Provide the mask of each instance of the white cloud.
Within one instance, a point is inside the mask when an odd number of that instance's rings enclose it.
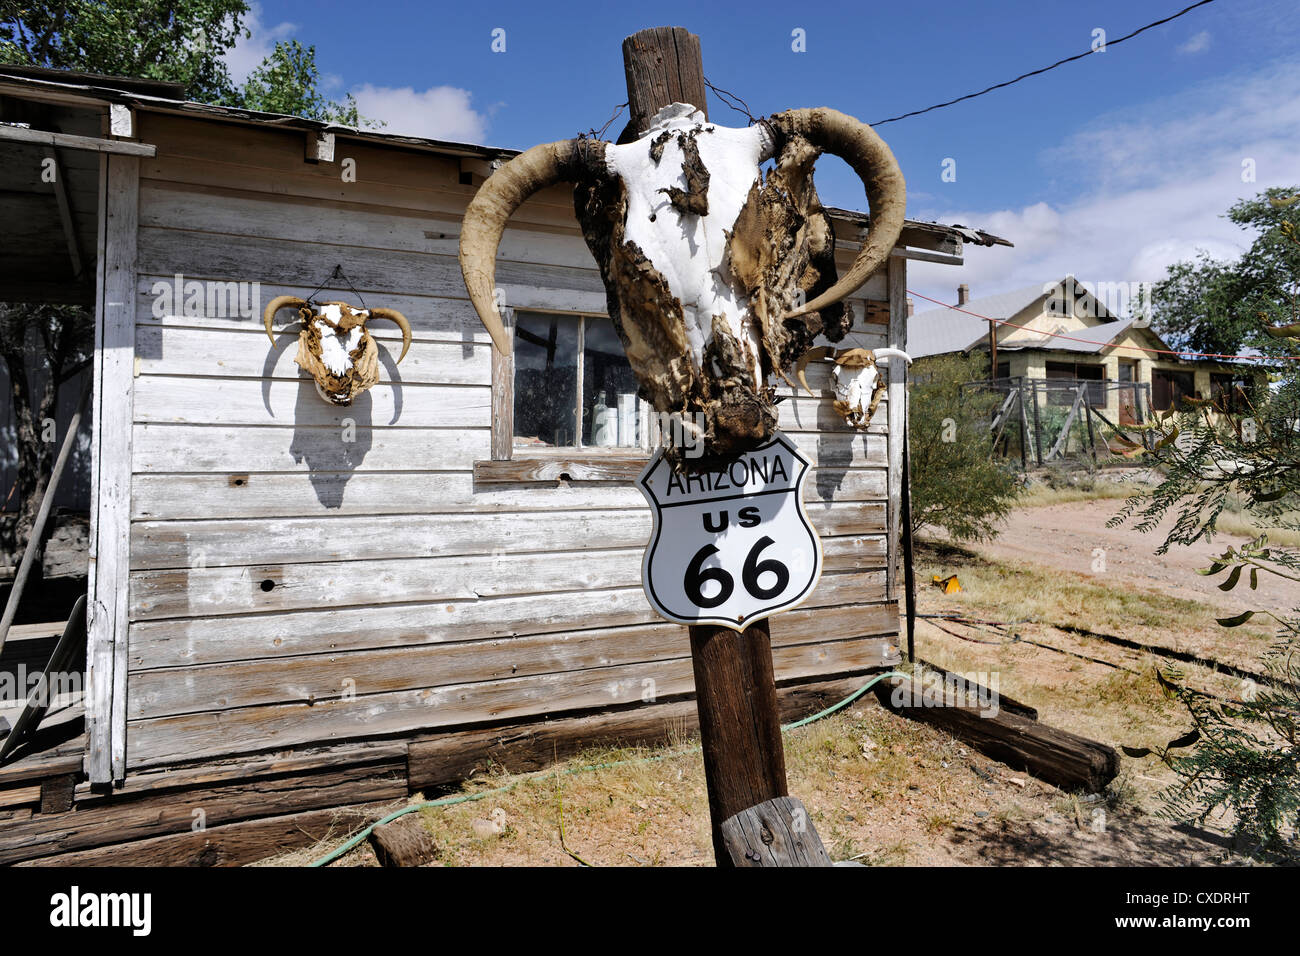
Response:
[[[383,132],[468,143],[482,143],[487,129],[487,117],[471,107],[471,92],[451,86],[439,86],[420,91],[407,87],[395,88],[364,84],[351,90],[362,116],[386,122]]]
[[[1228,206],[1269,186],[1294,186],[1300,176],[1294,157],[1300,153],[1300,65],[1288,63],[1267,66],[1250,76],[1225,78],[1122,114],[1097,117],[1059,147],[1041,154],[1059,176],[1081,187],[1070,200],[1039,202],[1017,209],[969,209],[937,211],[937,220],[976,226],[1012,240],[1016,248],[966,246],[963,269],[916,262],[908,264],[910,287],[946,302],[954,302],[956,284],[967,282],[974,298],[1026,286],[1071,273],[1084,281],[1109,282],[1159,281],[1170,264],[1205,251],[1220,259],[1236,258],[1253,238],[1223,216]],[[1242,182],[1243,161],[1252,159],[1256,182]]]
[[[1209,48],[1211,36],[1208,31],[1200,31],[1183,44],[1178,47],[1177,51],[1182,54],[1194,54],[1203,52]]]
[[[243,24],[251,36],[245,37],[241,35],[235,46],[226,51],[223,57],[235,84],[241,86],[252,72],[273,50],[277,41],[289,38],[298,28],[297,24],[285,21],[273,26],[267,26],[262,19],[262,10],[260,4],[252,3]]]

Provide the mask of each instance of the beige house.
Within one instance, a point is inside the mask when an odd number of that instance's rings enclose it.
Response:
[[[914,357],[990,349],[990,320],[996,320],[997,379],[1058,382],[1062,387],[1042,389],[1052,405],[1070,401],[1072,391],[1082,384],[1091,408],[1119,426],[1141,423],[1152,412],[1167,410],[1185,396],[1235,400],[1236,389],[1250,378],[1252,371],[1243,365],[1214,360],[1181,358],[1140,318],[1141,308],[1132,308],[1124,319],[1116,314],[1130,289],[1095,287],[1069,277],[979,299],[970,299],[967,285],[959,286],[956,308],[944,307],[912,315],[908,327],[909,350]]]

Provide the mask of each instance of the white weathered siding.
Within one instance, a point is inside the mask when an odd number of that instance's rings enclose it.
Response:
[[[491,345],[465,296],[455,255],[460,212],[471,195],[453,158],[340,141],[335,157],[356,159],[358,183],[342,183],[338,165],[304,163],[301,135],[144,114],[141,138],[158,146],[158,158],[142,161],[131,509],[129,767],[140,767],[238,752],[637,702],[651,685],[659,697],[690,692],[692,683],[687,632],[653,615],[640,592],[640,557],[651,526],[642,497],[629,483],[474,485],[473,462],[491,457]],[[886,584],[887,401],[868,435],[849,432],[825,399],[792,396],[781,405],[782,424],[818,466],[808,484],[808,510],[823,536],[827,572],[807,606],[777,618],[772,629],[778,679],[858,671],[893,660],[897,619]],[[395,306],[410,319],[415,337],[405,362],[393,366],[400,335],[392,325],[377,325],[383,381],[348,410],[327,406],[294,366],[295,335],[268,343],[259,318],[155,315],[153,283],[173,278],[260,282],[262,298],[309,292],[339,264],[371,306]],[[589,310],[603,308],[601,281],[576,228],[566,190],[552,190],[525,206],[503,242],[497,277],[517,302]],[[884,345],[887,326],[878,323],[853,344]],[[885,277],[877,276],[863,294],[886,301]],[[815,388],[828,380],[824,366],[809,375]]]

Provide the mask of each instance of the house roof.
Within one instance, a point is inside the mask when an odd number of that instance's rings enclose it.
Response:
[[[444,155],[481,158],[490,162],[508,160],[523,151],[515,149],[455,142],[349,127],[299,117],[183,100],[179,85],[141,79],[0,64],[0,92],[6,87],[81,97],[88,101],[110,102],[189,116],[333,134],[357,140],[440,153]],[[950,225],[909,219],[905,221],[901,244],[927,248],[945,246],[945,250],[959,255],[964,241],[987,246],[1013,244],[1009,240],[961,224]],[[868,215],[857,211],[829,208],[828,212],[834,219],[861,226],[870,224]]]
[[[1076,295],[1087,295],[1086,289],[1070,275],[1053,284],[1041,283],[971,300],[960,307],[942,307],[915,314],[908,321],[908,352],[915,357],[961,351],[966,352],[986,341],[988,334],[988,318],[1007,321],[1047,295],[1049,290],[1066,282],[1074,282]],[[1132,319],[1120,320],[1098,300],[1093,299],[1101,325],[1068,332],[1070,339],[1055,338],[1023,343],[999,343],[999,352],[1026,349],[1044,349],[1090,353],[1098,352],[1132,326]]]

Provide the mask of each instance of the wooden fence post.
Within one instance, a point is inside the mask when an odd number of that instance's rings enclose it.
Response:
[[[762,619],[741,632],[717,626],[691,626],[689,630],[716,864],[721,867],[733,866],[722,828],[723,821],[756,805],[788,795],[768,622]],[[625,136],[638,137],[658,110],[674,102],[686,102],[707,113],[699,37],[682,28],[659,27],[642,31],[626,38],[622,46],[631,119]]]

